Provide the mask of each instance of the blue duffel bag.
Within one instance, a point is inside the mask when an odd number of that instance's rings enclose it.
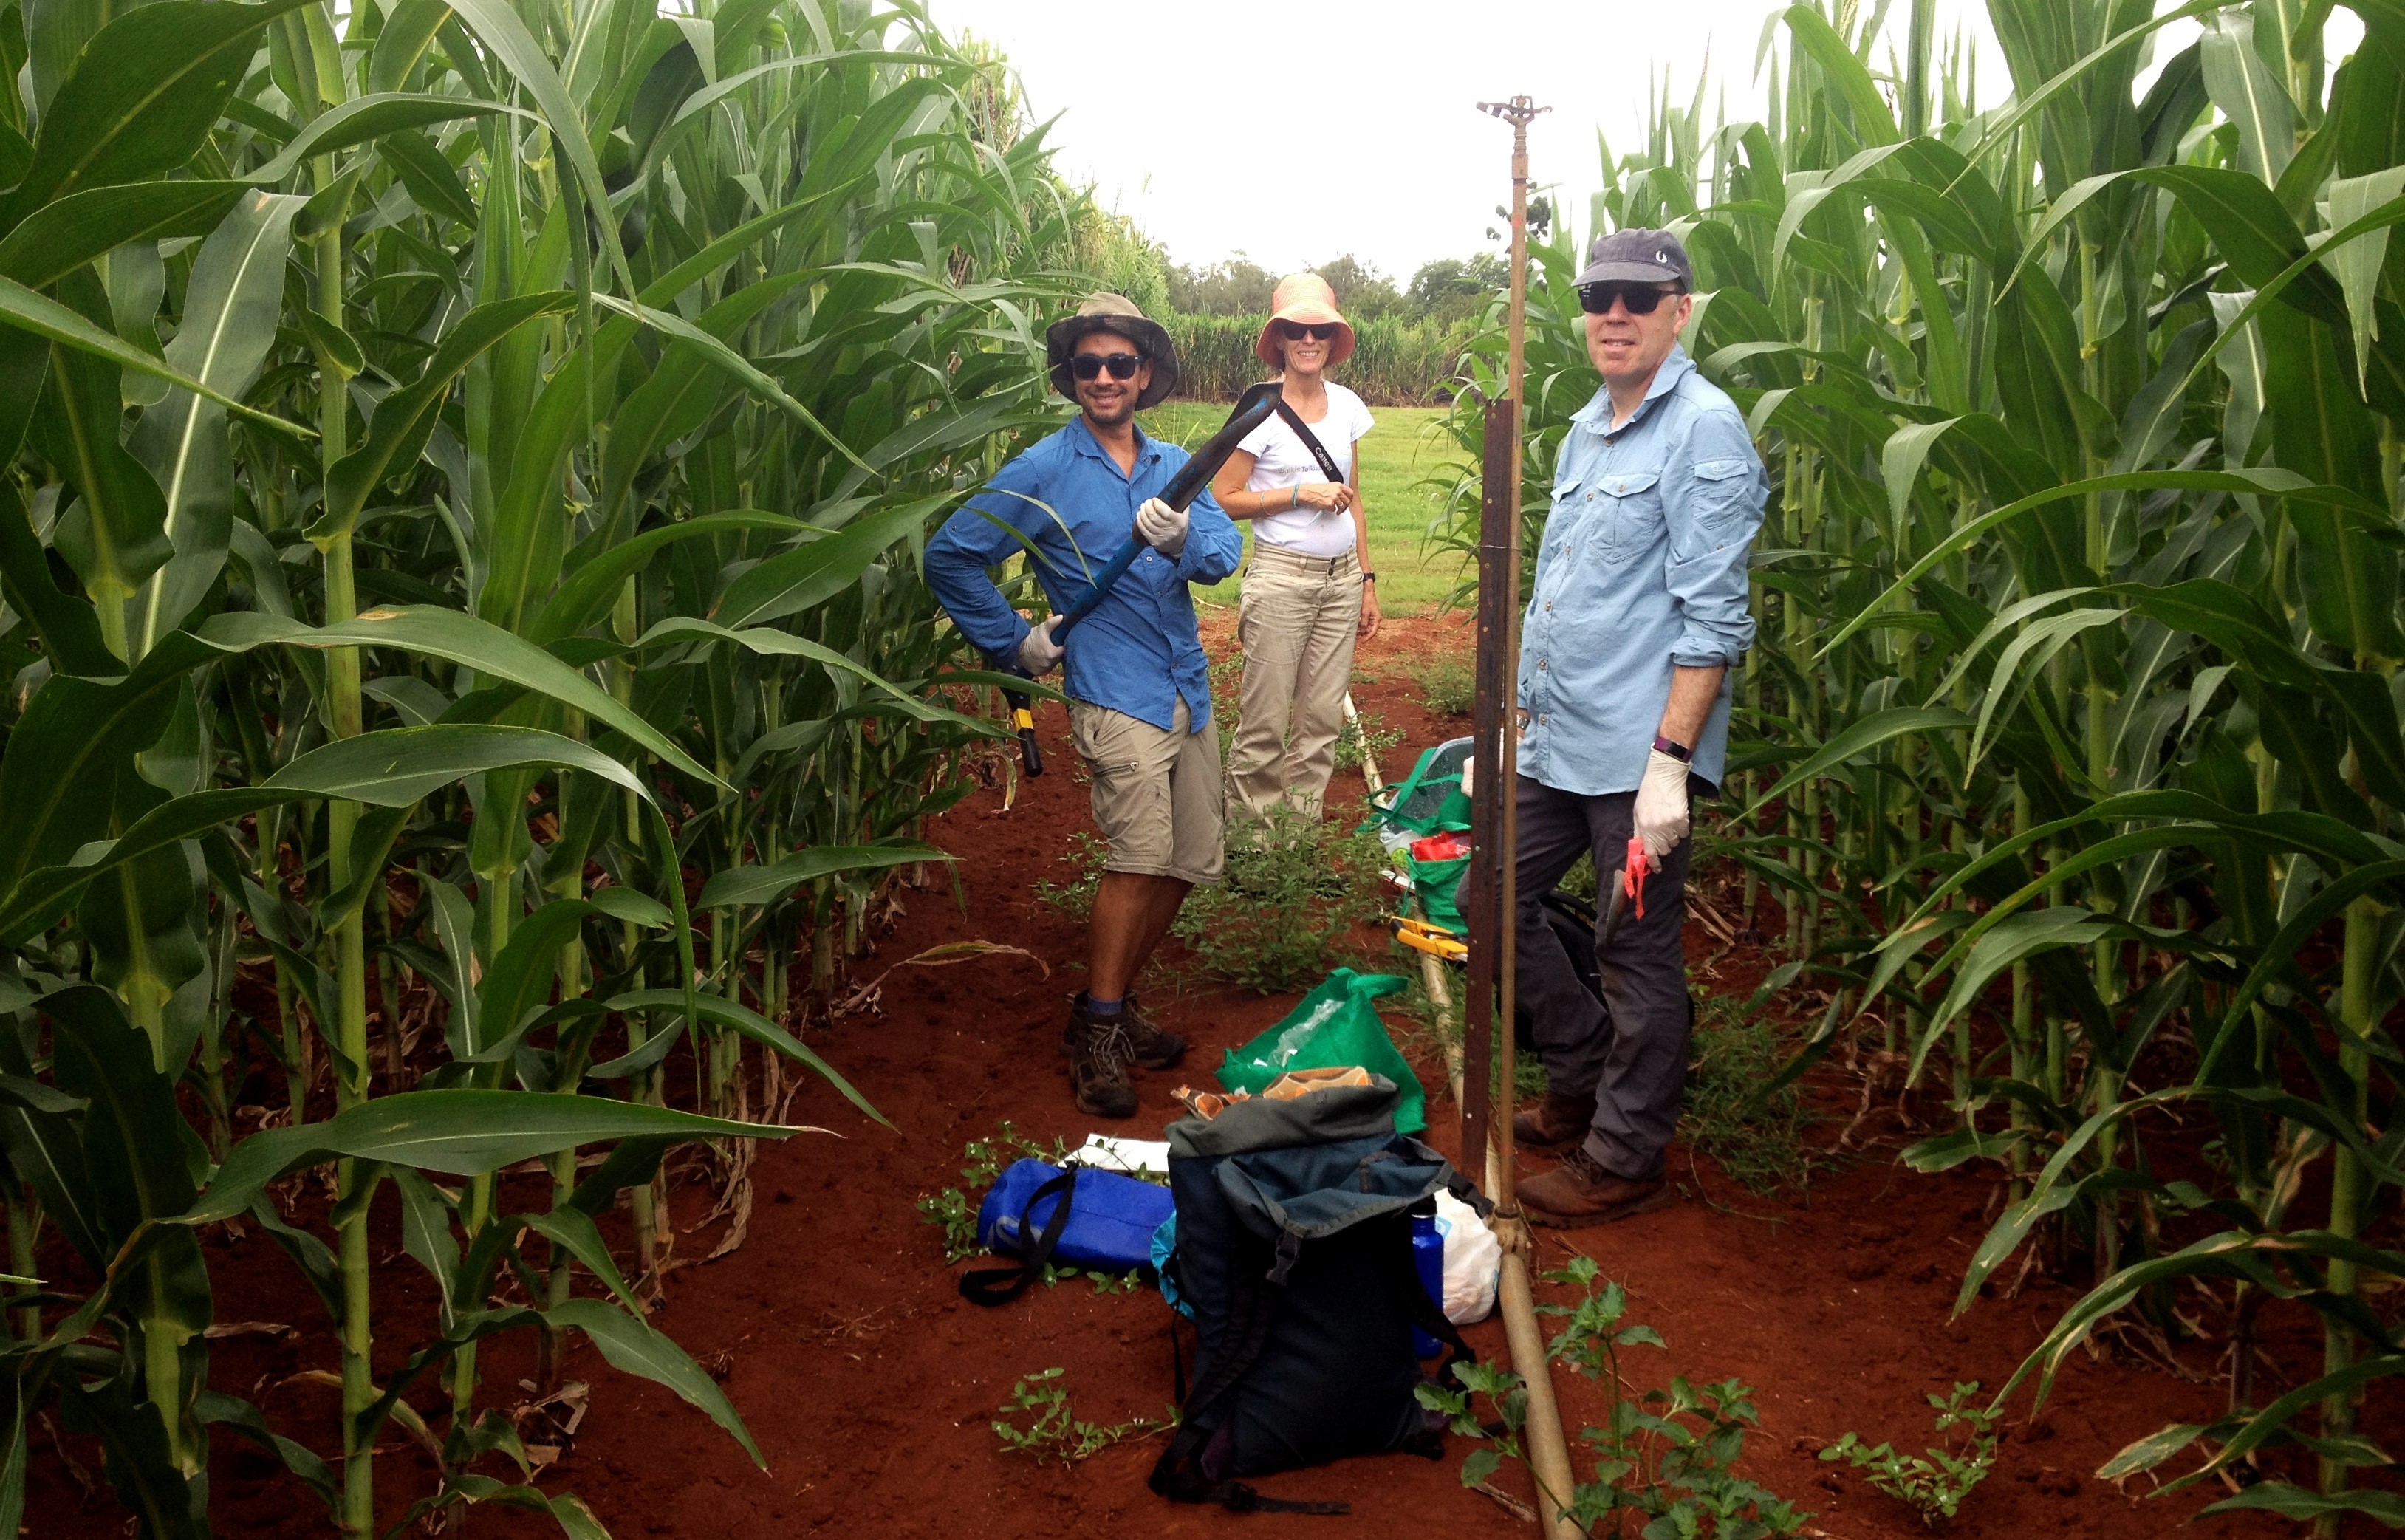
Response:
[[[1170,1189],[1115,1172],[1023,1158],[1006,1169],[979,1206],[977,1239],[991,1251],[1019,1259],[1008,1266],[963,1274],[959,1282],[961,1295],[977,1303],[995,1306],[1016,1297],[1049,1266],[1081,1267],[1112,1274],[1150,1270],[1152,1235],[1174,1209]]]

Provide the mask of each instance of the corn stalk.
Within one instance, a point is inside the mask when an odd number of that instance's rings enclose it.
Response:
[[[2378,1242],[2402,1177],[2389,1148],[2402,847],[2390,835],[2405,788],[2393,677],[2399,659],[2397,422],[2405,415],[2405,294],[2387,232],[2405,217],[2405,131],[2387,106],[2405,78],[2405,17],[2363,4],[2363,46],[2325,67],[2326,8],[1990,0],[2010,92],[1990,106],[1924,4],[1886,33],[1884,7],[1792,6],[1768,62],[1768,120],[1727,123],[1665,97],[1641,148],[1605,157],[1589,229],[1668,225],[1696,259],[1700,292],[1686,347],[1751,417],[1774,493],[1755,570],[1765,623],[1740,685],[1730,763],[1737,798],[1698,841],[1786,909],[1785,949],[1767,988],[1818,988],[1826,1001],[1792,1078],[1875,1015],[1909,1086],[1943,1086],[1958,1125],[1906,1153],[1921,1169],[1990,1164],[2013,1192],[1964,1277],[1958,1309],[2030,1247],[2092,1282],[2024,1370],[2040,1382],[2109,1315],[2176,1341],[2182,1279],[2233,1280],[2241,1349],[2230,1418],[2133,1446],[2111,1473],[2145,1468],[2204,1438],[2214,1471],[2268,1443],[2314,1441],[2315,1487],[2266,1480],[2230,1501],[2337,1526],[2348,1511],[2392,1515],[2381,1494],[2347,1491],[2349,1470],[2385,1460],[2352,1429],[2365,1384],[2405,1362],[2356,1285],[2405,1260]],[[1596,390],[1571,285],[1583,234],[1564,224],[1533,256],[1526,497],[1538,539],[1566,418]],[[2249,1377],[2252,1311],[2263,1297],[2305,1298],[2324,1314],[2328,1342],[2308,1389],[2258,1407]],[[2169,1182],[2157,1171],[2181,1107],[2208,1113],[2218,1129],[2219,1180]],[[2325,1225],[2291,1220],[2302,1168],[2328,1151],[2335,1175]],[[1491,387],[1503,349],[1493,331],[1473,346],[1471,375]],[[2176,16],[2200,18],[2203,35],[2173,52],[2156,46]],[[1475,491],[1464,481],[1448,541],[1467,539]]]

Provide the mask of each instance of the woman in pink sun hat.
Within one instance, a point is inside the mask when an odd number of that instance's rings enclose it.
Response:
[[[1238,637],[1245,657],[1240,721],[1231,752],[1228,778],[1241,814],[1264,822],[1281,802],[1316,819],[1329,780],[1357,639],[1375,636],[1380,621],[1373,571],[1369,571],[1356,443],[1374,424],[1360,397],[1325,375],[1352,356],[1356,339],[1328,282],[1308,272],[1281,280],[1256,351],[1282,378],[1285,399],[1335,461],[1342,478],[1330,481],[1309,448],[1282,417],[1274,417],[1242,441],[1216,477],[1213,493],[1231,519],[1253,522],[1255,544],[1244,570]]]

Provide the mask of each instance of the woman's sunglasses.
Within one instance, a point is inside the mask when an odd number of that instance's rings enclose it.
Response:
[[[1143,359],[1140,355],[1126,353],[1113,353],[1105,355],[1083,354],[1074,357],[1069,363],[1075,378],[1082,382],[1090,382],[1098,378],[1106,368],[1113,380],[1124,381],[1132,379]]]
[[[1676,297],[1674,293],[1653,285],[1621,282],[1604,282],[1582,286],[1578,291],[1583,312],[1594,315],[1605,315],[1610,311],[1615,298],[1624,303],[1629,314],[1636,315],[1651,315],[1666,300]]]
[[[1287,342],[1299,342],[1308,339],[1314,341],[1329,341],[1337,335],[1340,329],[1336,324],[1308,325],[1289,320],[1282,320],[1277,323],[1278,335]]]

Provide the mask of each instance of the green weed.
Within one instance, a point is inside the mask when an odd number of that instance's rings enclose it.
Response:
[[[1600,903],[1600,895],[1596,873],[1591,853],[1582,855],[1554,885],[1557,891],[1593,903]]]
[[[1475,678],[1470,660],[1458,652],[1439,653],[1415,672],[1424,707],[1431,713],[1442,716],[1466,716],[1471,711],[1475,697]]]
[[[1057,1136],[1048,1147],[1020,1134],[1013,1124],[1006,1119],[993,1136],[967,1141],[963,1149],[962,1186],[946,1188],[920,1198],[915,1206],[924,1223],[939,1227],[944,1235],[946,1266],[986,1252],[977,1238],[977,1199],[969,1196],[988,1189],[1006,1167],[1025,1156],[1059,1163],[1067,1157],[1070,1148]]]
[[[1714,1158],[1727,1173],[1753,1193],[1766,1195],[1784,1189],[1801,1192],[1807,1188],[1817,1157],[1803,1137],[1817,1119],[1792,1084],[1764,1097],[1761,1092],[1791,1057],[1793,1045],[1783,1040],[1778,1022],[1766,1013],[1747,1011],[1742,1001],[1705,994],[1700,1000],[1690,1053],[1681,1132],[1690,1148]]]
[[[1337,738],[1334,753],[1334,767],[1337,774],[1360,771],[1364,763],[1363,746],[1366,741],[1369,752],[1383,766],[1393,750],[1402,743],[1405,735],[1401,729],[1388,727],[1374,711],[1359,711],[1357,734],[1350,724]]]
[[[1107,842],[1095,833],[1080,830],[1070,833],[1070,851],[1058,859],[1070,865],[1075,875],[1066,884],[1039,879],[1032,886],[1036,898],[1066,918],[1080,925],[1090,921],[1093,902],[1108,850]]]
[[[1270,993],[1310,987],[1335,967],[1356,959],[1351,934],[1357,925],[1373,921],[1381,910],[1377,872],[1384,856],[1373,842],[1281,805],[1265,825],[1242,822],[1230,825],[1223,884],[1193,889],[1171,931],[1188,946],[1207,976]],[[1071,834],[1072,849],[1061,859],[1074,873],[1067,882],[1039,881],[1033,886],[1037,898],[1074,922],[1088,922],[1109,848],[1102,838],[1083,832]]]
[[[1944,1445],[1929,1447],[1924,1457],[1901,1455],[1888,1443],[1871,1447],[1850,1431],[1819,1452],[1823,1462],[1847,1461],[1857,1470],[1866,1472],[1873,1488],[1911,1506],[1930,1527],[1953,1519],[1970,1491],[1986,1477],[1993,1466],[1997,1438],[1992,1427],[2002,1415],[1996,1408],[1969,1405],[1981,1385],[1975,1381],[1956,1383],[1950,1397],[1926,1396],[1937,1413],[1934,1427]]]
[[[1354,928],[1375,919],[1381,908],[1378,872],[1384,855],[1375,841],[1280,806],[1266,824],[1242,823],[1231,827],[1223,885],[1193,890],[1173,928],[1209,975],[1265,993],[1309,987],[1336,967],[1355,959]]]
[[[1065,1371],[1057,1365],[1020,1379],[992,1426],[1006,1449],[1027,1454],[1038,1461],[1073,1464],[1118,1443],[1166,1430],[1176,1423],[1176,1410],[1172,1407],[1161,1419],[1136,1418],[1117,1425],[1104,1425],[1075,1419],[1067,1389],[1058,1382]],[[1024,1416],[1024,1426],[1011,1419]]]
[[[1667,1388],[1627,1394],[1619,1359],[1623,1348],[1667,1346],[1653,1327],[1625,1322],[1627,1295],[1617,1281],[1597,1285],[1599,1267],[1584,1255],[1543,1279],[1584,1290],[1575,1306],[1539,1306],[1540,1312],[1568,1319],[1546,1349],[1547,1361],[1563,1363],[1618,1392],[1605,1425],[1586,1427],[1582,1436],[1594,1459],[1595,1480],[1576,1483],[1566,1501],[1553,1497],[1583,1532],[1620,1534],[1622,1514],[1636,1515],[1648,1540],[1765,1540],[1802,1533],[1812,1515],[1734,1472],[1748,1433],[1760,1430],[1750,1387],[1734,1379],[1698,1387],[1677,1376]],[[1417,1392],[1422,1405],[1449,1416],[1453,1433],[1484,1443],[1466,1458],[1461,1475],[1465,1487],[1483,1483],[1506,1458],[1526,1460],[1521,1435],[1526,1418],[1526,1387],[1521,1376],[1482,1363],[1455,1365],[1458,1393],[1431,1385]],[[1498,1418],[1493,1432],[1472,1410],[1473,1397],[1484,1395]]]

